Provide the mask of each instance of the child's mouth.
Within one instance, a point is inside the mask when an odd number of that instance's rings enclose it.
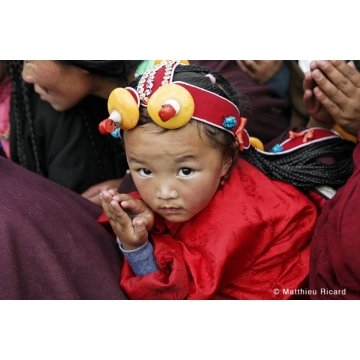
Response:
[[[169,215],[170,214],[176,214],[180,212],[180,208],[172,207],[163,207],[162,206],[161,211],[164,213]]]

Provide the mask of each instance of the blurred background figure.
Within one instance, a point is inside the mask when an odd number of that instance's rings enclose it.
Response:
[[[108,116],[107,101],[110,92],[117,87],[125,87],[134,77],[135,71],[143,60],[60,60],[43,60],[15,61],[6,61],[8,75],[11,79],[12,89],[10,116],[10,147],[11,159],[22,166],[72,190],[95,202],[100,191],[106,189],[117,189],[127,170],[127,163],[118,139],[100,134],[98,127],[99,123]]]
[[[360,207],[360,146],[358,141],[360,137],[360,73],[357,68],[360,61],[351,61],[347,63],[342,60],[320,60],[311,62],[309,71],[305,73],[303,85],[304,95],[304,104],[308,113],[318,126],[335,128],[335,123],[348,139],[357,143],[353,156],[355,166],[352,175],[345,185],[341,187],[331,199],[326,202],[317,221],[311,243],[309,284],[311,289],[317,292],[310,298],[315,299],[360,299],[360,268],[358,256],[360,248],[360,225],[358,218]]]

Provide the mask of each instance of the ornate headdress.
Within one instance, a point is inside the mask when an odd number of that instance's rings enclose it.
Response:
[[[172,81],[176,66],[188,66],[188,61],[180,61],[167,61],[155,62],[155,65],[143,74],[136,89],[130,87],[114,89],[108,98],[108,109],[110,116],[99,124],[99,129],[102,134],[111,133],[114,137],[119,137],[119,129],[129,130],[135,127],[140,117],[139,105],[146,107],[151,118],[157,125],[167,129],[176,129],[186,125],[192,118],[216,127],[233,134],[238,141],[240,150],[249,148],[250,144],[249,136],[244,128],[247,120],[241,117],[239,110],[235,104],[223,97],[199,87],[180,81]],[[216,79],[213,75],[207,74],[211,82],[215,83]]]

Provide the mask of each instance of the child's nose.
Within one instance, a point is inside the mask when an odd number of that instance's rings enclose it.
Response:
[[[162,200],[175,199],[179,196],[177,191],[171,184],[166,182],[162,182],[158,187],[157,193],[157,197]]]

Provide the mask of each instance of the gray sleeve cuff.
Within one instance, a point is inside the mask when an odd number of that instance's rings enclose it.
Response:
[[[148,274],[159,270],[154,257],[153,248],[152,244],[148,241],[140,247],[134,250],[124,250],[118,237],[117,240],[120,249],[126,258],[132,270],[136,276],[140,276]]]

